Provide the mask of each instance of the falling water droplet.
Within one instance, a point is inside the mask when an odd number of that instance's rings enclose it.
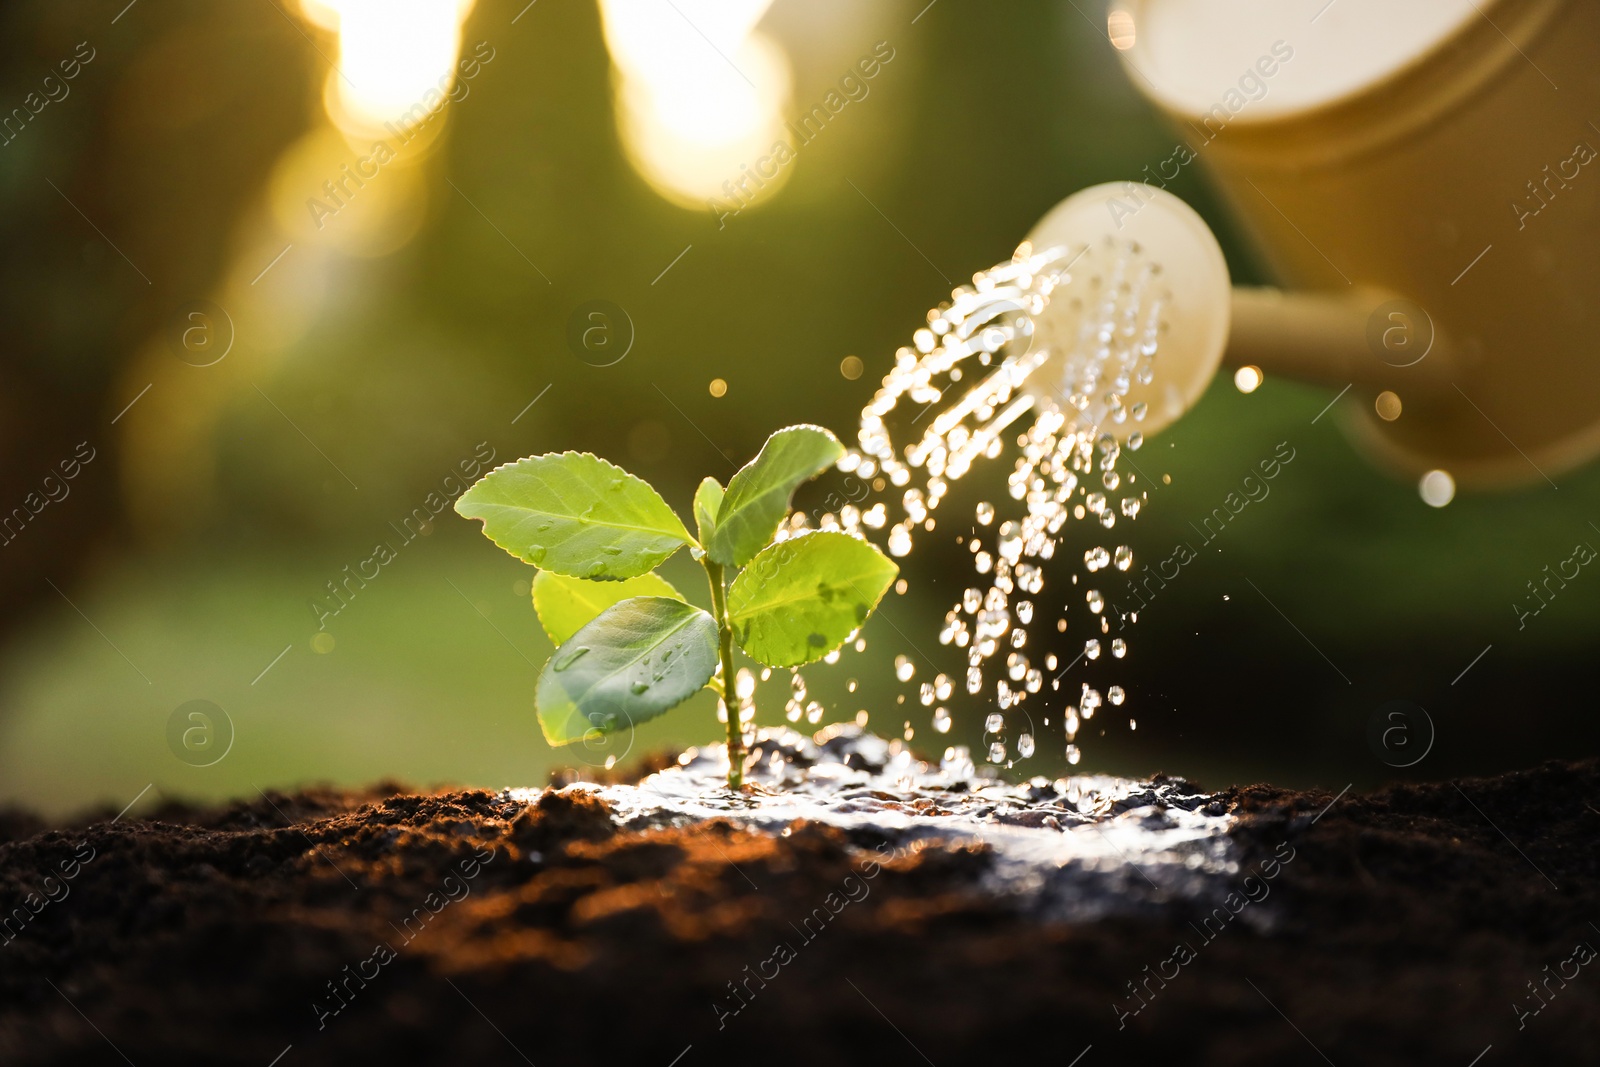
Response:
[[[992,544],[975,534],[999,520],[989,498],[974,506],[973,537],[963,538],[980,579],[944,615],[938,631],[940,645],[965,651],[967,691],[975,696],[993,683],[999,709],[1013,708],[1042,690],[1046,677],[1021,651],[1035,647],[1055,673],[1057,648],[1029,637],[1048,562],[1065,539],[1064,524],[1093,517],[1105,530],[1138,516],[1145,497],[1136,472],[1121,472],[1119,458],[1144,444],[1137,425],[1149,416],[1145,402],[1127,402],[1132,383],[1153,384],[1168,297],[1154,280],[1161,271],[1137,245],[1112,240],[1081,268],[1067,269],[1084,250],[1019,248],[1010,261],[978,274],[927,315],[927,326],[895,354],[894,366],[861,415],[857,447],[837,465],[881,493],[893,484],[903,514],[890,524],[895,497],[861,512],[854,501],[817,520],[824,529],[886,529],[890,555],[906,555],[919,528],[933,529],[933,514],[954,483],[985,459],[993,460],[1016,443],[1016,459],[1005,479],[1006,494],[1026,507],[1020,518],[1001,522]],[[1034,347],[1035,319],[1055,293],[1079,317],[1078,339],[1052,340],[1053,352]],[[1097,655],[1110,630],[1105,594],[1081,586],[1096,635],[1083,647]],[[1132,548],[1109,545],[1086,552],[1084,572],[1133,568]],[[924,707],[944,701],[953,685],[943,675],[917,688]],[[1046,364],[1055,388],[1033,389],[1027,376]],[[1064,634],[1074,604],[1048,616]],[[1101,699],[1097,691],[1084,700],[1083,717],[1091,715]],[[934,714],[935,732],[948,728],[948,710]],[[1112,655],[1120,659],[1126,648],[1120,638],[1111,642]],[[1069,717],[1068,743],[1080,720],[1076,708]],[[899,443],[890,425],[910,427]],[[1003,653],[999,679],[987,676]],[[912,682],[896,660],[897,680]],[[1119,622],[1138,621],[1130,611],[1119,615]],[[1023,754],[1021,735],[1010,747]]]
[[[887,546],[891,555],[898,557],[903,557],[910,553],[912,541],[908,528],[898,525],[892,529],[888,538]]]
[[[792,722],[798,722],[805,710],[805,702],[807,694],[807,687],[804,677],[797,671],[791,671],[790,683],[791,687],[791,694],[785,705],[786,718]]]

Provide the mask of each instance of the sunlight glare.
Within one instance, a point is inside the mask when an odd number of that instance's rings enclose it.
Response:
[[[787,58],[779,45],[755,28],[772,0],[600,0],[606,40],[616,71],[616,109],[620,136],[635,167],[662,196],[685,207],[702,208],[709,197],[731,198],[731,185],[780,139],[793,79]],[[755,186],[756,198],[771,194],[788,175],[785,168]]]
[[[308,19],[319,26],[331,21],[337,26],[338,48],[325,97],[330,118],[346,135],[380,135],[386,123],[395,123],[409,115],[411,123],[440,106],[455,82],[456,64],[461,51],[462,26],[475,0],[302,0],[302,9]]]

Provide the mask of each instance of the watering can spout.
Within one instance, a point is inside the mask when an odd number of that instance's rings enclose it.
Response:
[[[1118,235],[1137,230],[1158,259],[1165,229],[1192,230],[1199,220],[1161,189],[1187,166],[1203,172],[1283,289],[1235,289],[1191,266],[1168,273],[1171,290],[1193,289],[1227,307],[1225,335],[1197,351],[1173,345],[1164,371],[1184,381],[1232,364],[1352,392],[1335,415],[1379,464],[1411,478],[1441,468],[1466,487],[1533,486],[1600,456],[1600,361],[1593,358],[1594,308],[1600,305],[1600,130],[1586,110],[1600,87],[1600,4],[1578,0],[1432,0],[1422,5],[1388,0],[1118,0],[1108,29],[1134,85],[1165,113],[1178,145],[1138,183],[1099,187],[1077,195],[1100,203],[1099,230]],[[1172,335],[1187,327],[1174,316]]]
[[[1281,289],[1233,287],[1221,248],[1201,217],[1179,198],[1156,188],[1111,182],[1079,191],[1047,214],[1027,237],[1033,248],[1060,248],[1069,264],[1104,246],[1154,266],[1164,279],[1161,333],[1153,381],[1130,395],[1130,402],[1147,401],[1149,413],[1136,428],[1147,434],[1162,430],[1196,403],[1221,367],[1253,367],[1266,374],[1342,389],[1356,387],[1373,396],[1388,392],[1410,404],[1434,402],[1451,390],[1460,370],[1448,340],[1414,300],[1371,286],[1351,286],[1345,291],[1288,292]],[[1083,332],[1078,308],[1083,295],[1072,301],[1055,300],[1042,311],[1036,329],[1046,345],[1066,349],[1062,342]],[[1044,369],[1040,391],[1053,387],[1048,367]]]
[[[1273,288],[1238,288],[1232,291],[1232,330],[1221,362],[1235,368],[1254,366],[1266,374],[1342,389],[1355,386],[1366,394],[1403,393],[1413,400],[1438,399],[1459,375],[1458,359],[1446,337],[1416,303],[1395,293],[1371,287],[1354,287],[1346,293],[1295,293]]]

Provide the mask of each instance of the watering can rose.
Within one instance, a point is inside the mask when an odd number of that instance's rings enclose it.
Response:
[[[767,667],[791,667],[815,661],[840,647],[870,615],[898,574],[898,567],[870,542],[840,531],[812,531],[774,543],[797,487],[839,461],[845,450],[833,434],[818,426],[795,426],[776,432],[726,486],[706,477],[693,497],[696,537],[649,484],[592,454],[569,452],[523,458],[491,471],[455,502],[458,514],[482,521],[484,535],[513,556],[541,569],[531,588],[534,607],[556,650],[540,673],[534,703],[543,734],[553,746],[586,741],[656,718],[708,686],[728,705],[729,785],[739,787],[743,768],[740,716],[731,695],[734,644]],[[692,605],[654,570],[685,545],[707,571],[711,611]]]

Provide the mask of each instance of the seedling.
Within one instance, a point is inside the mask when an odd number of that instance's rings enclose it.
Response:
[[[483,533],[506,552],[540,569],[531,588],[540,623],[557,647],[538,678],[534,704],[544,736],[554,747],[594,739],[662,715],[705,687],[719,693],[726,711],[730,788],[741,787],[744,758],[739,702],[734,691],[734,645],[765,666],[794,667],[820,659],[839,647],[865,622],[899,572],[897,566],[869,542],[840,531],[809,531],[775,542],[795,489],[839,461],[845,450],[833,434],[817,426],[795,426],[773,433],[754,460],[736,472],[726,488],[709,476],[701,482],[692,502],[698,537],[694,537],[659,494],[644,481],[589,453],[553,453],[521,459],[492,470],[456,500],[457,513],[483,522]],[[706,569],[712,611],[693,606],[654,569],[685,545]]]

